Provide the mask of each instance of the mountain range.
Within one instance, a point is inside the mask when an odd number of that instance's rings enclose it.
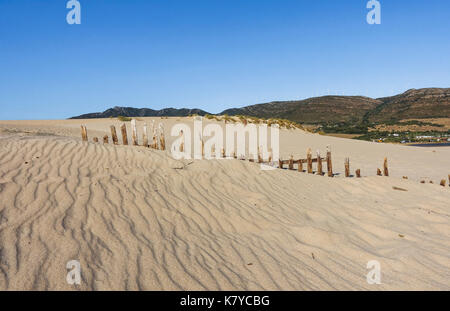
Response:
[[[317,124],[345,122],[355,123],[362,122],[375,122],[379,123],[407,119],[440,118],[450,118],[450,88],[427,88],[423,89],[412,89],[395,96],[374,99],[362,96],[324,96],[292,101],[278,101],[225,110],[217,115],[242,115],[263,118],[281,118],[300,123]],[[160,110],[156,110],[145,108],[115,107],[102,112],[84,114],[70,119],[108,118],[121,116],[128,117],[144,117],[165,116],[169,117],[176,116],[182,117],[195,114],[203,116],[209,113],[200,109],[182,109],[168,108]]]

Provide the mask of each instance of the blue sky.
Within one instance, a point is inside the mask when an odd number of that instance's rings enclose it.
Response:
[[[68,25],[66,21],[66,0],[0,0],[0,119],[59,119],[89,112],[101,111],[114,106],[147,107],[157,109],[168,107],[200,108],[215,113],[230,108],[277,100],[290,100],[330,94],[363,95],[378,97],[393,95],[411,88],[434,87],[450,87],[450,0],[381,0],[382,25],[367,25],[366,20],[366,0],[81,0],[82,25]]]

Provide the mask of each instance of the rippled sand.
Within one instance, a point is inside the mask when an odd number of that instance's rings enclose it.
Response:
[[[282,154],[304,155],[306,147],[320,148],[332,144],[336,173],[342,173],[344,156],[351,156],[352,169],[362,167],[364,178],[329,178],[284,170],[262,171],[257,164],[239,160],[175,161],[165,152],[136,147],[83,143],[78,136],[80,123],[87,124],[100,138],[112,120],[12,122],[0,121],[0,222],[0,290],[141,290],[359,290],[450,290],[450,187],[442,188],[436,182],[450,173],[450,148],[427,150],[418,148],[375,144],[309,134],[298,131],[281,131]],[[71,260],[80,260],[82,280],[80,287],[66,284],[66,263]],[[371,260],[379,260],[382,272],[382,285],[368,285],[366,263]],[[374,170],[381,165],[383,156],[389,156],[393,177],[377,177]],[[436,184],[419,184],[421,178],[433,179]],[[402,180],[401,175],[408,175],[410,179]],[[408,191],[393,190],[394,186]]]

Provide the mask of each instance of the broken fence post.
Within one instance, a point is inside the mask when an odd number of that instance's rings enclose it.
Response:
[[[312,153],[311,148],[308,148],[307,151],[307,170],[309,174],[312,174],[313,173],[312,162]]]
[[[380,169],[378,167],[377,169],[377,176],[382,176],[382,173]]]
[[[298,162],[298,170],[299,172],[303,172],[303,163],[302,159],[299,159]]]
[[[355,173],[356,173],[356,176],[357,178],[361,178],[361,173],[360,169],[357,169]]]
[[[87,130],[86,126],[81,125],[81,131],[82,141],[88,141]]]
[[[317,150],[317,174],[321,176],[323,175],[322,160],[320,153],[320,150]]]
[[[283,169],[283,163],[282,159],[279,159],[279,168],[282,169]]]
[[[110,126],[111,131],[112,139],[114,145],[118,145],[118,139],[115,126],[113,125]]]
[[[161,150],[165,150],[165,140],[164,131],[164,127],[162,123],[159,124],[160,138],[160,148]]]
[[[293,155],[291,155],[289,161],[289,170],[293,170],[294,168],[294,164]]]
[[[445,187],[446,185],[446,180],[444,179],[442,179],[440,183],[441,186]]]
[[[384,176],[389,176],[388,163],[387,156],[386,158],[385,156],[383,165],[384,171]]]
[[[326,159],[327,165],[327,169],[328,177],[333,177],[332,163],[331,152],[330,148],[331,147],[327,146],[327,155]]]
[[[121,126],[121,131],[123,143],[123,145],[128,145],[127,131],[126,126],[127,125],[123,124]]]
[[[133,119],[131,120],[132,136],[132,145],[137,146],[138,144],[137,132],[136,121],[137,120]]]
[[[143,128],[143,135],[142,133],[143,139],[143,145],[144,147],[148,147],[149,144],[148,141],[147,124],[145,123],[144,123]]]
[[[350,162],[349,158],[346,158],[345,161],[345,177],[350,177]]]
[[[108,134],[107,136],[106,134],[103,138],[103,142],[104,144],[108,144],[109,142]]]

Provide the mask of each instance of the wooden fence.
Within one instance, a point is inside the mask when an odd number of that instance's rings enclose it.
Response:
[[[331,150],[327,147],[326,157],[321,157],[319,150],[313,159],[311,148],[307,148],[306,158],[295,160],[292,155],[288,160],[279,159],[278,164],[278,168],[283,170],[286,165],[288,170],[296,170],[299,172],[306,172],[310,174],[316,174],[322,176],[326,175],[329,177],[334,177],[332,162],[332,157]],[[147,129],[147,124],[144,122],[142,138],[143,144],[139,145],[138,135],[137,133],[136,122],[133,118],[131,122],[131,127],[132,133],[131,137],[133,146],[141,146],[165,151],[166,147],[164,132],[164,128],[161,122],[156,129],[154,121],[151,126],[152,140],[150,144]],[[388,159],[384,157],[383,166],[383,170],[377,168],[377,176],[389,176]],[[123,145],[128,145],[127,129],[125,123],[120,126]],[[269,153],[268,161],[264,161],[258,147],[258,156],[256,162],[261,164],[273,165],[272,157]],[[119,142],[115,126],[111,124],[110,128],[112,141],[114,145],[118,145]],[[345,177],[353,177],[350,172],[350,158],[346,157],[344,163]],[[81,125],[81,131],[82,141],[88,141],[88,135],[86,126]],[[355,169],[355,176],[361,179],[361,169]],[[108,145],[109,139],[108,134],[103,137],[103,143]],[[222,158],[226,158],[225,150],[222,147],[221,154]],[[440,185],[446,187],[446,180],[442,178]],[[204,156],[204,142],[202,139],[202,156]],[[327,172],[324,174],[323,167],[324,162],[326,165]],[[99,139],[93,136],[93,142],[98,143]],[[255,160],[252,156],[247,159],[251,162],[255,162]],[[184,148],[184,143],[182,143],[179,150],[182,152]],[[236,152],[233,152],[232,158],[237,159]],[[241,156],[239,160],[245,160],[245,157]],[[450,173],[448,176],[449,185],[450,187]],[[402,179],[409,179],[405,175]],[[180,136],[184,135],[181,130]],[[426,183],[422,179],[421,183]],[[314,169],[314,163],[317,168]],[[303,169],[306,164],[306,170]]]

